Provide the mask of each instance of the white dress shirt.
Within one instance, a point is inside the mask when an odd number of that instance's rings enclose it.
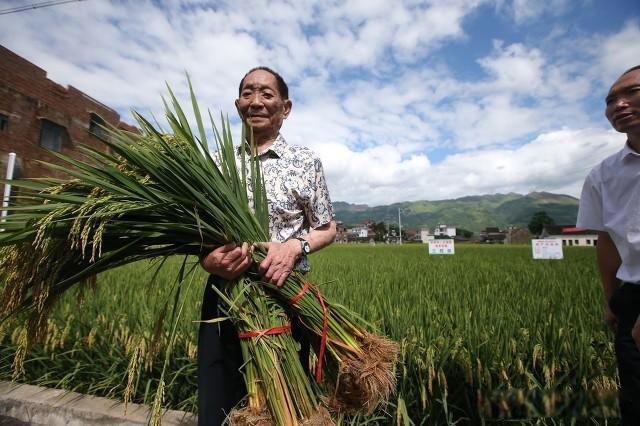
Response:
[[[622,150],[604,160],[591,171],[585,181],[582,191],[579,208],[577,226],[588,229],[607,232],[612,239],[619,253],[622,263],[616,274],[617,278],[623,281],[640,284],[640,154],[631,149],[628,142]]]

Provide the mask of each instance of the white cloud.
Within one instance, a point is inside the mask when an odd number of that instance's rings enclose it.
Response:
[[[533,191],[546,191],[566,193],[575,196],[579,196],[581,185],[589,171],[604,158],[622,148],[626,137],[610,130],[592,128],[579,130],[565,129],[542,134],[520,147],[511,149],[495,149],[471,151],[453,155],[437,165],[432,165],[426,157],[419,155],[403,158],[393,146],[358,153],[338,144],[329,144],[319,149],[328,175],[333,199],[376,205],[411,200],[429,199],[433,200],[500,192],[511,192],[526,193]]]
[[[513,18],[517,24],[522,24],[539,18],[545,15],[557,16],[563,14],[566,10],[570,3],[570,0],[546,0],[542,1],[536,0],[512,0],[511,2],[503,0],[498,0],[497,2],[498,8],[506,9]]]
[[[363,151],[354,151],[339,143],[327,143],[315,148],[323,160],[324,166],[333,200],[344,200],[372,204],[384,204],[411,198],[415,199],[416,193],[420,188],[415,179],[430,169],[430,163],[427,157],[423,154],[412,155],[406,158],[402,156],[399,148],[392,145],[386,145],[367,149]]]
[[[512,97],[507,95],[491,95],[474,102],[463,101],[456,104],[452,112],[445,117],[454,133],[457,139],[457,146],[467,149],[490,145],[499,145],[507,143],[516,138],[520,138],[546,127],[543,120],[544,116],[543,111],[538,108],[520,106],[514,103]]]
[[[537,49],[528,49],[523,45],[518,43],[505,46],[502,41],[496,40],[494,43],[494,51],[491,56],[483,58],[478,61],[492,78],[490,89],[493,92],[503,92],[532,94],[540,90],[543,85],[543,76],[545,61],[541,52]]]
[[[201,103],[217,114],[221,109],[235,120],[234,102],[240,77],[254,65],[269,65],[280,71],[290,84],[294,108],[282,131],[290,142],[304,144],[322,154],[334,199],[379,204],[407,199],[442,198],[498,191],[559,190],[574,191],[583,177],[584,164],[618,147],[621,137],[603,130],[607,125],[600,111],[594,113],[593,100],[600,100],[615,77],[640,58],[640,25],[633,19],[611,34],[572,35],[569,25],[559,25],[546,40],[515,38],[494,41],[487,54],[466,50],[467,23],[489,3],[512,16],[519,28],[568,12],[567,0],[543,2],[488,0],[411,1],[377,0],[325,1],[250,0],[245,2],[93,0],[0,17],[0,43],[48,71],[53,80],[76,87],[117,110],[128,120],[130,107],[159,116],[165,80],[186,100],[185,71],[189,72]],[[452,45],[463,64],[451,69],[446,58]],[[475,70],[469,74],[459,72],[465,65]]]
[[[627,69],[640,64],[640,23],[636,20],[631,20],[623,27],[621,31],[603,40],[599,47],[601,58],[601,66],[603,74],[603,81],[610,86],[619,75]]]

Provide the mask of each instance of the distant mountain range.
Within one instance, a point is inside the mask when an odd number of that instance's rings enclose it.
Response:
[[[576,224],[579,199],[567,195],[539,192],[533,192],[526,195],[514,193],[470,196],[449,200],[403,202],[382,206],[370,207],[366,205],[341,202],[334,202],[337,220],[349,225],[360,224],[368,220],[398,223],[398,207],[401,211],[403,228],[415,228],[428,227],[432,229],[439,224],[445,224],[478,232],[488,227],[497,227],[504,228],[509,225],[526,226],[535,212],[544,211],[555,220],[556,224]]]

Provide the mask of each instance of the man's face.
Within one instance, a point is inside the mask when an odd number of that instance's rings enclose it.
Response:
[[[275,76],[268,72],[263,70],[256,70],[247,75],[243,83],[239,98],[236,101],[236,106],[242,119],[252,128],[256,137],[272,137],[276,136],[282,125],[283,120],[289,115],[291,108],[291,101],[287,99],[282,99]]]
[[[623,75],[612,86],[606,98],[606,109],[605,114],[615,130],[624,133],[640,133],[640,68]]]

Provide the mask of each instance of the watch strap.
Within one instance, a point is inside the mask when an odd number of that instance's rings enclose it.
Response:
[[[296,237],[296,239],[300,241],[301,245],[301,256],[305,256],[310,253],[310,246],[309,242],[305,239],[301,237]]]

